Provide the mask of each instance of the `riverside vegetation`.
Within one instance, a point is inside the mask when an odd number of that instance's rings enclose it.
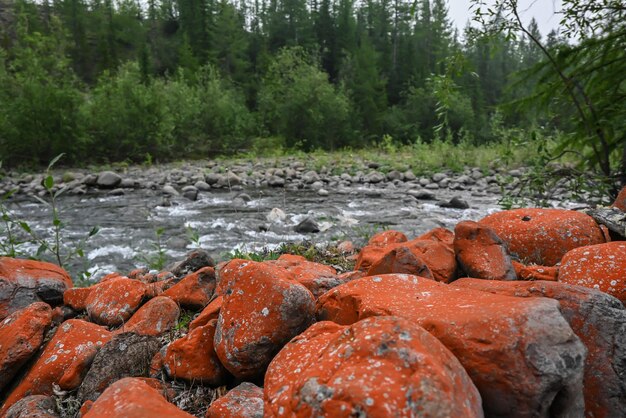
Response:
[[[624,172],[624,47],[626,30],[623,5],[618,1],[563,1],[562,30],[540,35],[535,21],[522,26],[517,1],[500,0],[491,9],[474,0],[475,25],[459,32],[450,22],[445,0],[428,0],[355,3],[347,0],[250,2],[168,0],[147,2],[143,5],[127,1],[116,2],[3,0],[0,4],[0,150],[5,166],[44,165],[59,153],[66,153],[66,164],[125,161],[155,161],[277,149],[300,150],[359,148],[381,144],[395,146],[444,140],[454,144],[486,145],[514,138],[521,142],[555,138],[549,159],[568,154],[587,171],[594,170],[616,181]]]

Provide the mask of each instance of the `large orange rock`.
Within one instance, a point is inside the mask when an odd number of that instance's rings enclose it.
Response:
[[[222,364],[235,376],[242,379],[261,376],[274,355],[293,337],[303,331],[313,322],[315,303],[312,293],[293,278],[285,269],[265,263],[248,261],[244,263],[237,262],[237,268],[230,273],[233,277],[222,277],[230,282],[223,300],[215,336],[215,349]],[[225,266],[223,271],[227,270],[229,266]]]
[[[582,376],[586,350],[559,311],[559,302],[545,298],[523,299],[458,288],[416,276],[402,275],[382,275],[358,279],[333,289],[318,300],[318,319],[331,320],[341,324],[350,324],[371,316],[390,315],[400,316],[420,325],[439,339],[460,361],[468,372],[481,394],[486,415],[497,417],[547,416],[550,412],[562,416],[580,416],[583,411]]]
[[[416,239],[425,240],[432,240],[441,242],[451,247],[453,246],[454,237],[455,237],[454,233],[446,228],[439,227],[431,230],[421,235]]]
[[[106,281],[97,285],[96,290],[89,293],[86,300],[86,309],[90,319],[99,324],[110,326],[117,326],[121,325],[128,320],[139,307],[146,293],[147,286],[143,282],[122,277],[118,277]]]
[[[559,266],[548,266],[530,265],[526,265],[512,260],[512,264],[515,270],[515,272],[519,280],[525,280],[530,281],[534,280],[551,281],[557,281]]]
[[[161,391],[155,389],[153,385],[147,384],[146,379],[134,378],[130,377],[121,379],[109,386],[93,404],[89,410],[84,416],[84,418],[147,418],[193,418],[193,416],[181,410],[166,400]],[[159,384],[157,380],[155,384]]]
[[[285,268],[288,272],[292,274],[293,278],[302,284],[317,298],[330,289],[343,283],[337,276],[337,271],[332,267],[319,263],[309,261],[301,256],[288,254],[284,254],[274,261],[268,261],[269,264],[273,264]]]
[[[569,252],[563,257],[558,276],[558,281],[569,284],[583,286],[600,290],[615,297],[626,304],[626,242],[617,241],[608,243],[577,248]]]
[[[92,286],[86,287],[77,287],[68,289],[64,292],[63,297],[63,304],[68,306],[77,311],[84,311],[87,307],[87,299],[92,290],[98,286],[96,285]]]
[[[119,333],[131,332],[142,335],[157,336],[169,331],[175,326],[180,314],[180,310],[177,304],[170,298],[163,296],[158,296],[150,300],[134,313],[132,317],[117,330],[114,332]]]
[[[50,306],[42,302],[36,302],[21,310],[15,312],[0,322],[0,392],[7,385],[20,369],[39,349],[43,341],[46,330],[50,326],[52,315]]]
[[[60,325],[52,338],[47,344],[42,354],[32,366],[17,386],[9,395],[4,406],[0,411],[0,417],[14,403],[26,396],[39,394],[46,395],[53,395],[53,384],[57,384],[64,390],[72,390],[79,386],[87,370],[99,348],[111,338],[111,334],[106,328],[82,320],[72,319]]]
[[[172,342],[167,347],[163,360],[163,366],[167,374],[170,378],[183,380],[217,386],[223,384],[228,374],[220,362],[215,352],[213,342],[217,321],[214,319],[206,325],[198,327],[191,331],[185,336]]]
[[[378,245],[369,245],[360,250],[354,270],[368,270],[373,267],[373,271],[386,271],[396,266],[405,273],[411,269],[416,269],[411,274],[425,273],[421,261],[427,266],[435,280],[447,283],[455,279],[457,269],[454,251],[450,245],[436,240],[418,238],[410,241],[391,243],[384,247]],[[400,247],[405,248],[400,256],[396,253],[388,254]],[[407,249],[413,256],[409,259],[406,255]]]
[[[518,297],[547,297],[559,301],[561,312],[576,334],[587,347],[588,353],[585,364],[584,383],[585,409],[587,417],[611,417],[626,416],[626,310],[618,300],[599,291],[583,287],[545,281],[525,282],[521,281],[504,283],[465,278],[455,281],[453,285],[465,288]]]
[[[314,325],[293,340],[279,352],[268,368],[264,385],[265,417],[294,416],[305,417],[314,416],[343,417],[363,416],[372,417],[482,417],[481,399],[476,388],[459,362],[439,341],[422,328],[407,320],[396,317],[375,317],[360,321],[350,326],[340,326],[323,322]]]
[[[52,396],[38,395],[31,395],[20,400],[8,409],[6,415],[2,418],[58,418],[61,416],[57,413],[55,400]]]
[[[239,259],[233,259],[229,261],[220,263],[217,267],[216,273],[217,279],[217,285],[215,291],[215,295],[222,296],[229,290],[232,284],[239,275],[240,270],[246,267],[251,260]]]
[[[493,229],[498,236],[506,242],[510,253],[518,258],[522,263],[552,266],[560,262],[562,257],[570,250],[578,247],[606,242],[605,233],[590,216],[580,212],[562,209],[523,208],[494,213],[482,219],[480,223]]]
[[[191,331],[196,328],[208,324],[211,320],[219,318],[219,313],[221,309],[223,301],[223,296],[218,296],[208,304],[196,318],[190,322],[188,329]]]
[[[392,249],[381,258],[373,263],[368,270],[366,276],[393,273],[410,274],[417,275],[428,278],[433,279],[433,275],[430,269],[423,259],[413,253],[409,247],[401,245]]]
[[[263,418],[263,390],[254,384],[248,382],[244,382],[232,389],[225,395],[212,402],[206,413],[205,418],[221,418],[225,417],[232,418]]]
[[[0,321],[12,313],[24,308],[34,302],[45,302],[53,306],[61,304],[63,300],[63,292],[74,285],[67,271],[51,263],[5,257],[0,257]]]
[[[506,246],[491,228],[472,221],[464,221],[457,224],[455,228],[455,237],[453,243],[455,254],[460,266],[464,271],[468,277],[479,278],[489,280],[516,280],[516,273],[513,267],[511,259],[507,251]]]
[[[194,310],[202,309],[208,304],[212,297],[216,286],[215,270],[211,267],[203,267],[197,271],[188,275],[183,278],[176,284],[164,291],[161,295],[169,297],[184,308]]]
[[[408,240],[407,236],[403,233],[398,231],[392,230],[388,230],[386,231],[382,231],[372,236],[368,241],[367,245],[370,246],[380,247],[384,248],[391,244],[407,242]]]

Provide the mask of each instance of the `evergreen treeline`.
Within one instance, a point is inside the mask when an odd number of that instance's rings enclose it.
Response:
[[[524,37],[512,41],[503,36],[475,38],[457,32],[449,20],[445,0],[241,0],[150,0],[146,3],[129,0],[0,0],[0,158],[6,164],[45,163],[63,151],[73,162],[166,159],[284,146],[304,150],[367,146],[389,138],[402,143],[439,138],[480,143],[495,140],[503,116],[495,112],[496,106],[528,92],[531,81],[507,90],[511,74],[534,65],[542,58],[541,51]],[[511,114],[505,123],[530,126],[535,120]],[[553,33],[547,40],[548,47],[558,41]],[[534,22],[530,26],[536,37],[541,37]]]

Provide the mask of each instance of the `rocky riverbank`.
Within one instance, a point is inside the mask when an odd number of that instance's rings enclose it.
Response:
[[[154,166],[120,166],[114,169],[82,170],[57,170],[53,172],[55,183],[53,191],[64,189],[68,195],[83,195],[91,193],[114,195],[124,195],[136,190],[157,190],[167,197],[182,196],[191,200],[197,199],[199,193],[222,189],[239,190],[254,188],[283,188],[287,190],[314,190],[321,196],[358,186],[373,188],[372,193],[380,193],[379,189],[399,189],[418,199],[434,199],[440,190],[481,195],[501,195],[503,190],[512,190],[522,181],[527,172],[525,168],[509,169],[482,169],[470,166],[460,171],[443,170],[427,173],[420,173],[399,162],[390,163],[387,156],[384,162],[361,160],[318,160],[290,157],[269,159],[184,162]],[[12,190],[16,196],[35,196],[44,197],[48,194],[43,185],[44,174],[10,173],[0,180],[0,195]],[[550,193],[555,202],[560,200],[567,201],[573,197],[572,185],[565,179]]]
[[[359,416],[479,417],[626,416],[626,243],[612,240],[607,230],[583,213],[561,209],[521,209],[494,213],[478,221],[460,221],[451,229],[437,228],[414,238],[393,230],[378,233],[360,250],[343,249],[355,261],[354,269],[343,272],[326,263],[286,253],[275,260],[234,259],[217,265],[202,251],[195,252],[166,271],[152,272],[142,269],[111,274],[89,288],[75,288],[68,273],[51,264],[0,257],[0,392],[3,398],[2,416],[161,417]]]

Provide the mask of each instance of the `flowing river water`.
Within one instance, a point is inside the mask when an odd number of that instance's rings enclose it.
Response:
[[[312,190],[289,191],[284,189],[260,188],[247,188],[239,191],[221,190],[200,193],[196,202],[180,197],[164,199],[162,192],[150,190],[136,190],[121,196],[112,196],[105,193],[79,196],[63,196],[57,201],[64,226],[62,232],[65,249],[76,247],[92,227],[99,226],[99,233],[84,243],[84,258],[75,258],[68,267],[74,278],[84,271],[90,271],[95,278],[114,271],[125,273],[139,266],[145,266],[158,258],[157,232],[160,232],[161,252],[169,261],[180,259],[190,250],[199,247],[205,249],[217,260],[225,259],[231,251],[258,251],[264,248],[272,249],[286,242],[299,242],[305,240],[322,244],[350,240],[359,245],[374,233],[384,228],[397,229],[413,237],[439,226],[451,228],[461,220],[477,220],[498,210],[497,197],[483,192],[437,191],[436,198],[440,201],[447,201],[453,196],[460,196],[469,203],[470,209],[454,209],[440,207],[435,200],[419,200],[407,194],[406,190],[368,187],[351,187],[332,191],[325,197]],[[51,213],[47,206],[33,199],[10,203],[9,208],[15,217],[24,220],[40,234],[51,233]],[[296,233],[293,227],[308,216],[312,218],[320,225],[320,233]],[[269,221],[267,216],[274,208],[279,208],[286,215],[284,219]],[[36,246],[21,248],[26,252],[36,252]]]

